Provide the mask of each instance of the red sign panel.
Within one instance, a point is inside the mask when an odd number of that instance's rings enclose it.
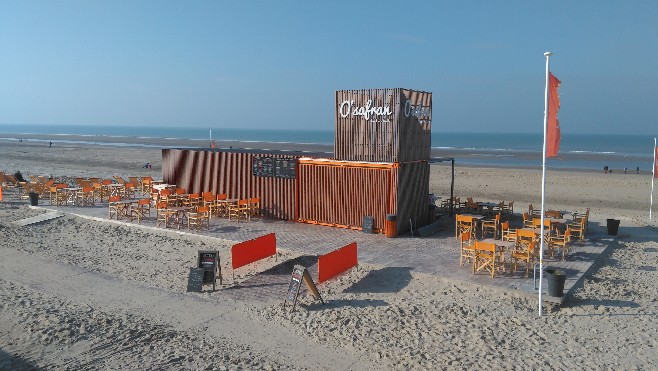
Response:
[[[274,233],[273,233],[239,243],[232,246],[231,254],[232,260],[232,268],[235,269],[276,254],[276,237]]]
[[[350,269],[358,264],[357,253],[357,244],[355,242],[333,251],[325,255],[320,256],[318,259],[318,282],[321,283],[330,279]]]

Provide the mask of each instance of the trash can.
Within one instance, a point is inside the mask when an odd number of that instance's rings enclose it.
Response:
[[[555,297],[562,297],[563,295],[564,288],[566,277],[565,273],[563,271],[553,268],[545,269],[548,291],[548,295]]]
[[[395,214],[388,214],[386,215],[385,226],[385,236],[389,238],[394,238],[397,234],[397,218]]]
[[[620,220],[614,219],[607,219],[607,234],[610,235],[615,236],[618,234],[618,230],[620,222]]]
[[[38,193],[34,192],[29,192],[29,198],[31,207],[32,206],[37,206],[38,204],[38,200],[39,196]]]

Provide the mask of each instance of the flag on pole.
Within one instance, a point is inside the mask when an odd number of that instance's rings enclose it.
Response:
[[[559,149],[560,140],[561,134],[559,124],[557,117],[560,106],[560,102],[559,98],[558,89],[560,87],[561,81],[556,78],[553,74],[549,72],[549,90],[548,113],[546,148],[546,157],[556,157]]]

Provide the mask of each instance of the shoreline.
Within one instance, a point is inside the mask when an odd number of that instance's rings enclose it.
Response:
[[[130,147],[148,149],[177,148],[191,148],[208,149],[210,144],[208,139],[198,139],[116,136],[92,135],[73,135],[65,134],[57,135],[0,133],[0,144],[5,143],[9,145],[47,145],[52,140],[54,147],[91,147],[96,146],[125,148]],[[474,150],[454,148],[431,148],[431,162],[435,162],[439,159],[455,158],[456,165],[467,167],[501,168],[512,169],[541,169],[541,153],[522,151]],[[604,165],[610,163],[633,162],[628,158],[621,155],[607,154],[577,153],[561,153],[557,159],[547,159],[546,168],[551,171],[582,171],[590,173],[602,171]],[[333,157],[334,144],[254,141],[216,140],[217,149],[232,149],[285,151],[324,154],[329,158]],[[610,167],[618,173],[623,174],[623,168]],[[601,165],[595,167],[578,164],[595,163]],[[640,171],[640,175],[652,173],[645,169]],[[635,174],[635,168],[629,168],[628,174]],[[565,166],[555,165],[561,163]]]

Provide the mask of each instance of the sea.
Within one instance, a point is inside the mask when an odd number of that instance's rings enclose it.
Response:
[[[93,138],[99,136],[112,137],[114,143],[107,145],[122,145],[121,138],[137,137],[141,138],[212,139],[218,141],[264,142],[316,144],[334,145],[334,130],[291,130],[184,127],[52,125],[30,125],[0,124],[0,134],[15,134],[17,139],[22,134],[52,135],[54,144],[58,141],[57,135],[81,135],[80,142],[96,143]],[[432,156],[454,158],[456,164],[479,166],[526,167],[534,167],[541,168],[543,139],[542,134],[520,133],[478,133],[432,132]],[[558,157],[546,159],[546,168],[567,169],[602,170],[604,166],[621,173],[626,168],[629,173],[635,173],[637,168],[643,173],[652,171],[654,141],[653,136],[640,135],[571,134],[562,133]]]

